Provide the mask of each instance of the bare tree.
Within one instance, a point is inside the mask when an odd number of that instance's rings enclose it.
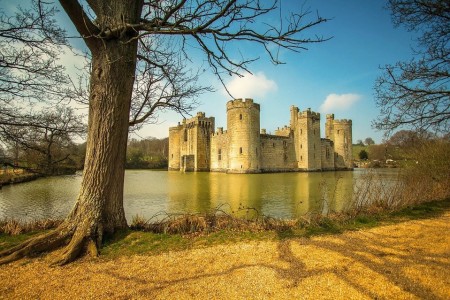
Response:
[[[211,87],[198,84],[199,73],[193,71],[194,67],[186,68],[186,61],[189,61],[189,57],[181,51],[176,51],[176,39],[157,36],[139,38],[136,74],[131,103],[130,123],[131,129],[138,129],[143,125],[147,123],[156,123],[160,112],[167,110],[173,110],[183,115],[188,114],[195,109],[198,105],[197,97],[202,93],[212,91]],[[151,50],[148,45],[152,45]]]
[[[371,137],[367,137],[364,141],[365,144],[367,145],[371,145],[375,144],[375,142]]]
[[[55,150],[56,141],[51,141],[55,136],[78,134],[79,128],[84,127],[80,124],[67,126],[62,123],[75,117],[72,112],[61,107],[54,111],[54,106],[65,105],[78,96],[75,92],[72,81],[59,61],[60,54],[65,51],[71,51],[66,38],[65,31],[58,27],[55,17],[58,11],[55,7],[39,5],[37,0],[25,3],[25,7],[18,6],[12,13],[0,8],[0,141],[14,149],[13,157],[17,166],[19,152],[26,153],[29,158],[33,157],[38,160],[34,162],[27,161],[18,166],[36,172],[51,172],[51,165],[55,166],[56,161],[51,157]],[[37,143],[43,143],[43,135],[47,131],[48,143],[51,149],[46,149]],[[43,155],[47,156],[46,160],[41,159]],[[33,153],[42,153],[39,155],[30,155]]]
[[[34,1],[31,8],[24,9],[19,6],[13,16],[0,9],[0,103],[4,105],[9,104],[16,99],[25,99],[31,102],[41,102],[46,101],[56,95],[59,99],[71,96],[71,92],[66,88],[71,79],[64,73],[64,69],[58,62],[58,54],[66,48],[67,42],[65,38],[65,32],[57,27],[54,17],[57,12],[56,8],[40,6]]]
[[[139,41],[144,45],[148,54],[155,50],[151,41],[155,38],[176,39],[177,51],[189,56],[191,51],[201,51],[210,69],[221,81],[226,74],[240,74],[249,70],[250,63],[258,57],[248,57],[242,50],[240,59],[230,55],[231,49],[236,49],[244,42],[246,46],[261,46],[273,63],[282,63],[277,56],[279,48],[295,51],[303,50],[308,44],[322,42],[323,38],[317,36],[307,37],[306,31],[328,20],[302,11],[290,13],[287,17],[277,6],[280,1],[256,0],[178,0],[156,1],[88,0],[84,8],[78,0],[59,0],[62,6],[89,49],[92,57],[90,83],[88,133],[85,166],[79,195],[72,211],[58,228],[41,236],[29,240],[18,246],[0,253],[2,263],[44,251],[48,251],[62,245],[67,245],[54,263],[61,264],[69,263],[85,251],[97,256],[104,235],[112,233],[127,226],[123,205],[123,192],[124,170],[131,102],[139,53]],[[160,58],[165,53],[156,53],[155,57]],[[280,18],[273,26],[273,20],[276,16]],[[156,61],[150,60],[150,65]]]
[[[390,145],[407,149],[412,149],[419,146],[423,142],[431,140],[436,137],[429,132],[425,131],[400,130],[392,135],[386,143]]]
[[[420,128],[424,130],[431,129],[445,133],[449,131],[450,107],[450,50],[449,46],[450,34],[450,4],[445,1],[434,0],[430,1],[410,0],[403,1],[395,0],[389,0],[388,7],[392,13],[393,21],[396,26],[404,26],[409,30],[420,34],[415,52],[415,58],[410,61],[398,63],[394,65],[388,65],[383,68],[384,74],[378,78],[375,87],[377,105],[381,110],[380,115],[374,122],[374,127],[389,133],[400,127]]]
[[[27,116],[23,114],[16,113],[12,113],[9,120],[2,120],[5,122],[0,123],[0,142],[1,142],[13,149],[15,163],[11,166],[22,168],[32,172],[50,175],[60,172],[62,167],[67,165],[70,160],[70,150],[73,146],[72,138],[85,136],[86,129],[81,116],[75,115],[70,107],[57,107],[54,109],[40,112],[39,114],[31,114]]]

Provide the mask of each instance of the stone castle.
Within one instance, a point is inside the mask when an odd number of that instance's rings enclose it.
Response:
[[[169,170],[194,171],[208,171],[234,173],[250,173],[273,172],[308,171],[343,170],[353,168],[352,147],[352,120],[335,120],[333,114],[327,114],[325,128],[326,138],[320,138],[320,114],[307,109],[301,112],[298,107],[291,106],[290,113],[290,125],[276,130],[274,134],[268,134],[265,129],[260,129],[260,106],[251,99],[237,99],[227,102],[227,131],[220,127],[215,131],[215,117],[207,117],[201,112],[191,119],[184,119],[182,123],[169,129]]]

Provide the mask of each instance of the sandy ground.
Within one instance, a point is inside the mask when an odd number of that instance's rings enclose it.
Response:
[[[438,218],[412,221],[339,235],[285,240],[241,243],[177,252],[172,252],[154,256],[140,256],[124,257],[113,260],[97,259],[85,259],[63,267],[49,268],[45,258],[21,261],[0,267],[0,299],[7,299],[450,299],[450,212]]]

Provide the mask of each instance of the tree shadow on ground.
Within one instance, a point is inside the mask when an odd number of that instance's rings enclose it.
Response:
[[[0,289],[3,298],[31,298],[66,297],[66,293],[77,291],[77,298],[88,298],[95,294],[97,298],[199,298],[202,293],[208,298],[228,299],[233,298],[301,298],[305,299],[326,298],[359,298],[386,299],[401,298],[446,299],[450,293],[450,238],[447,234],[450,229],[450,213],[436,219],[418,220],[337,235],[326,235],[297,238],[295,232],[279,231],[276,238],[272,240],[230,243],[182,251],[166,251],[158,255],[147,255],[126,257],[130,254],[123,254],[112,259],[82,260],[62,268],[49,268],[43,259],[27,263],[21,262],[1,267],[0,280],[4,284]],[[133,231],[125,231],[114,236],[111,245],[138,246],[139,239],[130,237]],[[45,286],[52,294],[41,294]]]
[[[258,261],[258,252],[253,253],[255,259],[244,263],[236,264],[230,263],[221,269],[210,270],[194,264],[187,259],[182,262],[186,268],[198,268],[193,272],[178,274],[172,279],[168,277],[161,278],[143,279],[138,276],[125,276],[120,269],[109,268],[107,274],[120,281],[132,281],[138,285],[139,295],[157,295],[162,291],[178,286],[182,289],[188,289],[189,285],[203,281],[209,282],[214,279],[226,280],[236,274],[251,270],[257,273],[262,269],[272,271],[275,277],[284,285],[284,289],[289,290],[297,289],[308,281],[323,276],[330,276],[338,283],[357,293],[361,297],[368,297],[374,299],[393,297],[432,299],[445,299],[449,290],[448,279],[450,275],[450,248],[435,232],[447,233],[450,220],[444,220],[436,226],[424,224],[420,221],[414,221],[414,227],[420,226],[420,232],[416,231],[397,233],[394,225],[386,233],[382,229],[349,233],[343,235],[323,236],[312,238],[292,238],[290,232],[280,232],[276,244],[276,251],[272,260]],[[205,259],[201,264],[216,263]],[[152,272],[152,265],[147,265],[148,272]],[[217,253],[217,260],[223,259],[220,253]],[[438,245],[440,249],[433,249],[433,244]],[[254,274],[256,281],[259,274]]]

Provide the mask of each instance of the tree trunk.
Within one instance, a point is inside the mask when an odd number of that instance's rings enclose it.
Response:
[[[125,32],[116,37],[105,39],[91,37],[89,43],[92,56],[92,67],[90,81],[90,92],[87,149],[82,182],[77,201],[72,211],[62,224],[52,232],[28,241],[12,249],[7,250],[0,253],[0,264],[37,253],[51,250],[63,244],[69,243],[56,260],[55,264],[65,264],[75,259],[80,253],[87,251],[96,255],[104,234],[111,234],[118,230],[127,227],[123,204],[124,168],[125,164],[130,106],[136,65],[137,47],[137,39],[133,39],[134,32]],[[131,23],[139,19],[142,1],[118,1],[104,1],[105,5],[99,4],[96,8],[100,13],[97,19],[102,28],[115,28],[127,22]]]

